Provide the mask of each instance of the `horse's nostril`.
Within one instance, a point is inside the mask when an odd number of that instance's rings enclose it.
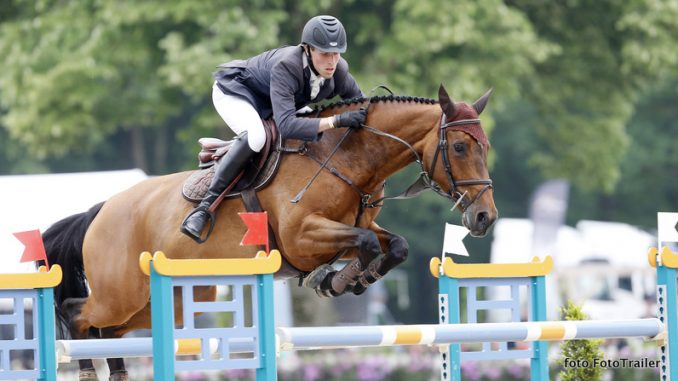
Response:
[[[489,214],[486,212],[479,212],[477,216],[477,223],[482,224],[484,225],[488,223],[489,219]]]

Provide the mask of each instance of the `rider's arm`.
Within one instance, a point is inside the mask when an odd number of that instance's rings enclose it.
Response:
[[[302,88],[303,84],[303,74],[299,73],[293,73],[285,64],[276,64],[271,71],[271,75],[270,94],[274,119],[283,137],[310,141],[317,140],[319,133],[332,127],[332,118],[298,118],[296,114],[294,94]]]

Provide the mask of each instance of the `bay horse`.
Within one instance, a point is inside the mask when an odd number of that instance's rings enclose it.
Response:
[[[441,84],[438,100],[392,96],[365,98],[339,102],[318,109],[320,118],[367,106],[368,114],[364,127],[355,130],[339,129],[325,131],[319,140],[306,145],[307,149],[296,154],[283,154],[278,172],[270,184],[257,192],[261,205],[268,213],[271,227],[287,267],[297,270],[296,276],[305,276],[304,285],[314,288],[321,295],[333,296],[348,292],[358,294],[407,258],[408,245],[405,239],[380,227],[375,221],[383,200],[385,179],[411,163],[418,162],[422,169],[420,180],[409,190],[411,194],[428,187],[451,200],[462,213],[462,222],[473,236],[483,236],[497,217],[487,166],[488,141],[480,125],[479,115],[489,100],[490,90],[473,104],[453,102]],[[200,258],[253,257],[257,248],[238,245],[246,229],[236,214],[245,209],[241,199],[225,199],[218,209],[215,228],[209,240],[200,245],[179,231],[181,220],[195,206],[181,196],[182,183],[193,173],[188,171],[148,179],[85,212],[68,217],[54,224],[43,235],[49,263],[62,265],[63,283],[54,290],[57,313],[74,338],[102,337],[117,338],[132,330],[150,327],[149,279],[139,270],[138,259],[141,252],[163,250],[169,258]],[[128,380],[122,359],[107,359],[112,380]],[[97,380],[92,360],[80,360],[80,380]],[[196,300],[214,300],[216,292],[213,286],[194,290]],[[302,198],[296,203],[290,202],[318,170],[318,175]],[[338,273],[329,264],[340,257],[351,261]],[[180,312],[182,299],[175,294],[175,308]],[[319,171],[322,161],[327,161],[327,167]]]

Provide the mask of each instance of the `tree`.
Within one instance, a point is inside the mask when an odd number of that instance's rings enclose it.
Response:
[[[678,57],[667,53],[676,47],[673,37],[678,33],[678,24],[674,21],[678,11],[675,1],[657,2],[624,1],[620,2],[546,2],[530,0],[487,1],[483,2],[461,1],[457,2],[400,0],[392,7],[390,30],[366,68],[372,80],[389,79],[397,90],[431,95],[437,83],[446,81],[457,99],[473,99],[491,84],[497,89],[491,114],[504,111],[519,100],[532,103],[535,113],[534,124],[521,124],[536,131],[537,144],[526,159],[546,177],[566,177],[581,189],[611,191],[619,177],[619,166],[629,140],[625,128],[638,97],[647,86],[676,72]]]
[[[39,149],[30,151],[36,158],[64,155],[69,152],[90,152],[116,132],[123,131],[129,148],[117,154],[132,157],[134,165],[148,171],[167,171],[162,165],[170,154],[167,145],[180,137],[168,135],[195,123],[197,129],[218,125],[218,117],[208,109],[209,70],[215,66],[215,58],[226,61],[234,57],[233,53],[253,53],[275,44],[282,12],[275,10],[260,9],[246,13],[238,1],[225,2],[99,1],[90,0],[77,2],[41,1],[36,3],[16,1],[10,3],[11,15],[0,24],[0,50],[7,53],[0,58],[3,68],[0,78],[0,100],[7,110],[2,120],[12,139]],[[150,137],[155,141],[155,147],[147,143]],[[154,157],[146,151],[162,153]],[[152,158],[157,167],[148,162]]]
[[[647,86],[668,75],[675,75],[678,57],[666,53],[676,47],[673,37],[678,31],[676,2],[601,1],[595,2],[545,2],[526,0],[506,1],[510,6],[520,10],[527,16],[541,38],[557,44],[560,50],[536,66],[537,78],[523,78],[525,99],[535,104],[540,120],[534,127],[538,133],[540,142],[531,158],[532,164],[549,177],[566,177],[582,189],[612,191],[620,175],[619,166],[628,144],[626,125],[633,112],[634,103]]]
[[[629,147],[624,156],[620,167],[621,173],[618,185],[613,193],[602,195],[577,193],[571,216],[575,218],[585,218],[594,211],[600,219],[619,221],[642,226],[648,229],[656,229],[656,211],[674,211],[676,207],[675,201],[678,197],[678,183],[672,180],[678,178],[678,151],[675,140],[669,137],[678,136],[678,111],[675,106],[678,102],[678,78],[643,94],[636,106],[635,111],[628,124]]]

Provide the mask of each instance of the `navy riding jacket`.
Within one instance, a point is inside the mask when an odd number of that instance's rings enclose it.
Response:
[[[319,120],[312,118],[300,118],[295,115],[297,110],[311,103],[331,98],[337,95],[344,99],[364,96],[348,69],[348,63],[341,57],[332,78],[325,80],[316,97],[311,100],[310,75],[310,65],[304,68],[303,61],[304,49],[299,45],[270,50],[245,60],[236,60],[220,65],[218,71],[213,74],[219,88],[226,94],[242,97],[254,106],[263,120],[273,117],[283,138],[288,138],[312,141],[318,139]]]

